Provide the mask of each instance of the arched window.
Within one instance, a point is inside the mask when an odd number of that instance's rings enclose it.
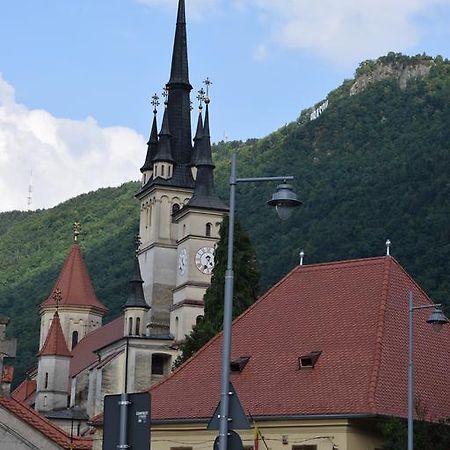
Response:
[[[135,330],[135,334],[139,336],[140,334],[140,318],[138,318],[140,317],[136,318]]]
[[[131,335],[132,335],[133,331],[133,320],[130,316],[128,326],[128,334]]]
[[[200,315],[196,317],[196,325],[199,325],[203,319],[205,317],[202,315]]]
[[[45,373],[44,389],[47,389],[48,388],[49,376],[48,372]]]
[[[72,351],[75,348],[78,342],[78,336],[79,338],[78,331],[73,331],[72,336]]]
[[[164,177],[165,173],[165,167],[163,164],[161,167],[161,176]]]
[[[210,237],[211,235],[212,224],[211,223],[207,223],[206,225],[206,229],[205,233],[206,237]]]
[[[180,210],[180,205],[176,203],[175,202],[172,206],[172,222],[175,222],[174,217],[176,213]]]
[[[171,167],[169,164],[168,169],[168,176],[170,179],[171,175]]]

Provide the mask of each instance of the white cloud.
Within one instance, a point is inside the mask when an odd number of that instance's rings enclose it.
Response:
[[[13,87],[6,82],[0,74],[0,212],[15,209],[26,209],[28,188],[31,170],[33,171],[33,209],[50,207],[79,194],[102,187],[119,185],[124,182],[139,178],[139,168],[145,157],[146,146],[144,138],[132,129],[121,127],[101,128],[92,117],[81,121],[57,118],[43,110],[32,110],[16,102]]]
[[[390,51],[404,51],[418,43],[422,32],[418,16],[422,13],[428,12],[440,4],[450,4],[449,0],[319,0],[313,2],[305,0],[234,0],[242,8],[244,3],[265,14],[264,26],[271,35],[272,41],[292,49],[303,49],[314,53],[331,62],[344,65],[353,65],[365,59],[379,56]]]
[[[186,14],[190,17],[196,19],[207,17],[211,14],[211,9],[215,7],[219,2],[221,0],[187,0],[186,3]],[[166,8],[171,9],[176,9],[177,3],[178,5],[178,0],[135,0],[139,3],[153,7],[153,6]]]

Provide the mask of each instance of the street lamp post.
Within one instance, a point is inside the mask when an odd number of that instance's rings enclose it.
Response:
[[[280,217],[283,221],[290,216],[291,208],[300,206],[302,202],[298,200],[290,185],[286,184],[286,180],[292,180],[293,176],[279,177],[237,178],[236,174],[237,170],[236,155],[233,153],[231,161],[230,192],[230,202],[227,259],[227,266],[225,276],[224,299],[223,338],[221,384],[220,413],[219,422],[219,450],[227,450],[228,427],[229,417],[229,370],[231,347],[231,332],[232,318],[233,286],[234,279],[233,264],[234,231],[235,213],[235,197],[236,185],[239,183],[247,183],[273,181],[282,181],[283,183],[279,185],[271,200],[267,203],[271,206],[275,206]]]
[[[442,312],[440,308],[441,304],[418,305],[414,307],[413,300],[413,295],[411,290],[408,295],[409,309],[409,340],[408,363],[408,406],[407,439],[407,450],[413,450],[413,413],[414,391],[414,370],[413,351],[414,347],[413,334],[413,314],[415,310],[430,308],[434,308],[433,312],[426,322],[432,325],[433,329],[439,332],[444,324],[448,323],[448,320]]]

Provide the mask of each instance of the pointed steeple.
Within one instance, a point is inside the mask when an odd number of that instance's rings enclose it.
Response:
[[[79,244],[73,244],[67,257],[59,276],[49,297],[41,304],[41,308],[50,307],[55,307],[57,303],[55,300],[58,288],[61,294],[61,300],[58,306],[69,306],[86,307],[91,308],[101,313],[105,313],[108,309],[97,299],[89,274],[82,256]]]
[[[158,139],[157,122],[157,116],[156,118],[157,110],[156,108],[158,104],[159,106],[158,97],[156,94],[152,97],[152,104],[154,107],[153,112],[153,116],[154,114],[149,140],[147,143],[148,148],[145,162],[143,166],[142,166],[140,170],[143,174],[146,171],[150,171],[154,168],[152,162],[157,150]]]
[[[148,305],[145,300],[143,288],[143,280],[141,274],[139,262],[137,255],[136,255],[134,263],[134,270],[133,275],[129,283],[129,294],[126,302],[123,306],[122,309],[131,308],[140,308],[151,309]]]
[[[164,112],[163,120],[161,130],[159,136],[159,140],[157,148],[156,153],[153,159],[153,163],[158,162],[168,162],[173,163],[174,159],[172,154],[171,141],[172,136],[171,135],[169,125],[169,120],[167,111],[167,107]]]
[[[227,210],[227,207],[217,195],[215,189],[213,172],[215,167],[212,160],[209,121],[209,99],[206,104],[205,118],[203,128],[203,136],[198,147],[195,157],[197,170],[196,183],[194,192],[192,197],[188,203],[188,206],[220,210]]]
[[[203,128],[202,109],[200,109],[199,112],[197,124],[196,133],[194,137],[194,144],[191,163],[192,167],[197,165],[197,157],[200,151],[201,144],[203,139],[204,130]]]
[[[68,348],[66,342],[61,326],[58,312],[57,310],[54,314],[48,334],[44,344],[42,348],[39,352],[37,356],[59,356],[72,357],[71,353]]]
[[[190,91],[192,88],[189,82],[188,67],[187,44],[186,22],[185,7],[185,0],[179,0],[178,7],[177,19],[175,36],[173,49],[171,70],[171,74],[169,84],[184,84],[188,86]]]

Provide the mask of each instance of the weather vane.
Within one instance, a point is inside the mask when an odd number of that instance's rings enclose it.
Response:
[[[77,221],[73,223],[73,237],[74,243],[77,243],[78,241],[78,237],[81,233],[81,223]]]
[[[163,87],[163,91],[162,95],[164,98],[164,103],[166,107],[168,103],[169,90],[167,85],[165,85],[164,89]]]
[[[138,255],[140,246],[141,244],[141,239],[139,235],[140,234],[136,234],[135,237],[135,251],[136,255]]]
[[[303,250],[301,250],[299,254],[300,260],[300,266],[302,266],[303,265],[304,257],[305,254]]]
[[[210,103],[209,93],[209,89],[212,84],[212,81],[207,76],[206,80],[203,81],[203,83],[206,87],[206,90],[205,103],[208,104]]]
[[[59,305],[62,300],[62,294],[60,289],[58,288],[56,288],[54,292],[52,297],[56,304],[56,311],[58,312]]]
[[[389,239],[387,239],[385,244],[386,246],[386,255],[389,256],[390,256],[390,252],[391,242]]]
[[[204,89],[202,87],[198,92],[197,98],[199,102],[199,110],[202,110],[203,106],[203,103],[206,99],[205,94],[206,94]]]
[[[158,95],[155,93],[152,97],[151,103],[153,107],[153,112],[156,116],[157,112],[157,108],[160,104]]]

